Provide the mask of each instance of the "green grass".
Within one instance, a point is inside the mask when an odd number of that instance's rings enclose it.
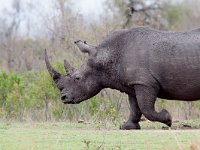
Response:
[[[200,143],[197,142],[200,140],[200,130],[161,130],[162,124],[153,123],[147,122],[142,123],[143,130],[137,131],[122,131],[118,130],[118,128],[111,125],[93,124],[86,124],[54,123],[8,123],[0,123],[0,150],[70,150],[89,149],[93,150],[98,149],[123,149],[137,150],[148,149],[152,150],[161,149],[175,149],[173,150],[182,149],[190,149],[190,145],[198,146]],[[199,122],[186,122],[195,126],[199,126]],[[177,123],[172,127],[177,127],[184,123]]]

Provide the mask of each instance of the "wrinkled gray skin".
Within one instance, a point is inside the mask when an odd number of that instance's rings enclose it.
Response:
[[[78,71],[76,70],[65,60],[65,68],[70,72],[66,75],[62,75],[54,70],[51,66],[45,52],[45,57],[47,68],[60,91],[61,91],[61,99],[66,104],[77,104],[94,96],[104,88],[116,89],[129,95],[130,111],[130,115],[128,121],[121,126],[121,129],[140,129],[139,123],[142,114],[151,121],[157,121],[165,124],[171,127],[172,120],[168,111],[164,109],[160,112],[156,112],[154,106],[157,97],[172,100],[177,100],[192,101],[200,99],[200,29],[187,32],[166,32],[158,31],[145,27],[132,28],[134,29],[116,31],[108,36],[97,46],[89,46],[86,42],[78,41],[74,42],[82,52],[90,54],[87,60]]]

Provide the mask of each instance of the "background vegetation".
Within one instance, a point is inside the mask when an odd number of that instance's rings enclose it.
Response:
[[[25,16],[27,11],[37,11],[37,5],[33,2],[26,2],[22,0],[13,0],[12,10],[4,10],[0,16],[0,119],[5,120],[28,121],[66,121],[70,122],[77,121],[82,121],[89,122],[92,120],[95,122],[104,122],[108,121],[117,124],[127,117],[129,106],[127,100],[127,96],[113,90],[102,90],[102,92],[90,100],[77,105],[63,105],[60,99],[59,93],[46,70],[44,64],[43,51],[46,47],[56,69],[64,73],[63,62],[64,58],[67,58],[69,62],[78,68],[85,59],[86,56],[79,52],[72,42],[78,39],[86,40],[89,44],[97,45],[105,36],[115,30],[123,28],[130,28],[143,25],[152,27],[156,29],[168,31],[181,31],[190,30],[198,27],[200,19],[200,1],[192,0],[189,1],[185,0],[180,1],[154,0],[149,1],[141,0],[117,0],[105,1],[104,6],[105,11],[96,22],[91,21],[73,10],[73,2],[68,0],[52,0],[53,7],[50,14],[44,12],[39,15],[41,22],[41,26],[37,28],[30,24],[31,16]],[[182,102],[158,100],[157,105],[157,109],[167,108],[172,114],[175,120],[195,119],[200,117],[200,102]]]

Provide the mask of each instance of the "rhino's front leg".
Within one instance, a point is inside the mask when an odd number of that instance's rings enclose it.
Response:
[[[139,122],[142,114],[140,110],[135,96],[130,96],[129,94],[130,113],[129,118],[127,122],[126,122],[121,126],[120,127],[121,130],[129,130],[136,129],[140,129],[140,126],[138,122]]]
[[[151,86],[135,85],[135,91],[137,99],[138,104],[141,111],[144,116],[151,121],[157,121],[166,124],[167,126],[171,126],[172,122],[171,116],[167,110],[165,109],[164,109],[160,112],[156,112],[154,107],[157,96],[158,90],[159,89]]]

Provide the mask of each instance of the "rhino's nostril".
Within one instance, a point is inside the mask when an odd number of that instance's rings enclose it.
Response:
[[[61,100],[64,100],[68,97],[66,95],[62,95],[61,98]]]

